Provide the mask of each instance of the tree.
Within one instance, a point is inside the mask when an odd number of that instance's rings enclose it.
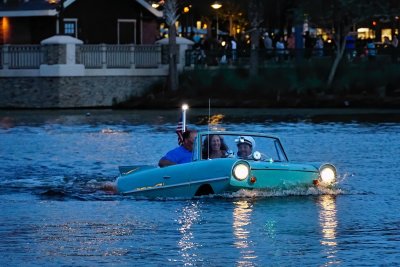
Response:
[[[248,15],[251,29],[250,30],[251,37],[250,38],[251,45],[250,54],[250,65],[249,72],[251,76],[255,76],[258,74],[259,60],[259,53],[258,55],[259,46],[260,32],[259,27],[263,20],[263,5],[261,0],[250,0],[248,8]]]
[[[366,21],[377,15],[390,14],[398,4],[394,1],[390,1],[372,0],[368,1],[362,0],[327,0],[323,1],[317,0],[307,0],[301,4],[311,21],[318,26],[333,30],[333,37],[336,47],[336,53],[331,68],[327,82],[327,88],[331,87],[338,67],[343,57],[346,46],[346,38],[349,34],[355,25]]]
[[[228,30],[227,30],[230,36],[236,36],[236,33],[235,28],[238,27],[242,29],[244,28],[247,22],[244,16],[243,15],[243,6],[235,2],[227,1],[226,1],[221,9],[217,10],[220,21],[227,22],[228,22]]]
[[[171,91],[177,91],[179,87],[179,81],[178,76],[177,63],[178,49],[176,43],[176,28],[175,24],[179,17],[178,10],[178,5],[177,0],[166,0],[164,4],[164,16],[166,23],[169,28],[168,32],[169,40],[169,47],[168,52],[169,66],[168,89]]]

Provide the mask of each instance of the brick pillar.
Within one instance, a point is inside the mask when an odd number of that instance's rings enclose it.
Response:
[[[40,66],[40,75],[47,77],[79,76],[83,76],[85,71],[84,65],[80,64],[76,64],[76,46],[84,43],[80,40],[69,36],[57,35],[44,40],[41,43],[44,48],[45,63]]]
[[[185,65],[185,58],[186,50],[191,48],[194,43],[194,42],[188,39],[181,37],[177,37],[176,39],[176,43],[178,47],[178,57],[177,61],[178,63],[177,65],[178,71],[182,71]],[[164,38],[155,42],[156,44],[160,44],[163,46],[167,46],[169,41],[168,38]],[[168,62],[167,62],[163,64],[168,64]]]

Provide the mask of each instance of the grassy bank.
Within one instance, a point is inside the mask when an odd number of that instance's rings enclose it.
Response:
[[[180,89],[176,92],[168,92],[163,84],[156,84],[145,96],[132,98],[127,101],[116,106],[120,108],[168,108],[178,106],[184,101],[190,102],[192,107],[207,107],[210,98],[214,107],[299,107],[303,108],[326,107],[362,107],[393,108],[400,107],[400,64],[394,64],[383,61],[365,62],[354,64],[342,64],[339,68],[333,86],[327,89],[326,82],[330,68],[330,62],[322,60],[314,60],[297,66],[286,64],[276,64],[260,68],[258,77],[250,77],[248,69],[244,68],[223,67],[215,69],[200,68],[183,72],[180,76]]]

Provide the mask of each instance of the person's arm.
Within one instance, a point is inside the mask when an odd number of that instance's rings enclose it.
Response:
[[[176,165],[176,163],[171,161],[164,158],[162,158],[161,160],[160,158],[159,164],[158,162],[159,167],[165,167],[173,165]]]

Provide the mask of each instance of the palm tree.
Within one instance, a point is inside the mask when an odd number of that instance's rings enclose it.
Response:
[[[249,9],[248,15],[250,23],[251,44],[250,57],[250,65],[249,72],[251,76],[255,76],[258,74],[259,62],[259,53],[258,55],[260,32],[259,27],[263,20],[263,4],[261,0],[252,0],[249,2],[248,11]]]
[[[171,91],[177,91],[179,87],[179,83],[177,65],[177,61],[178,51],[176,43],[176,28],[175,24],[179,17],[177,0],[166,0],[164,6],[164,17],[167,24],[169,28],[168,32],[169,40],[169,55],[168,53],[169,66],[168,89]]]

